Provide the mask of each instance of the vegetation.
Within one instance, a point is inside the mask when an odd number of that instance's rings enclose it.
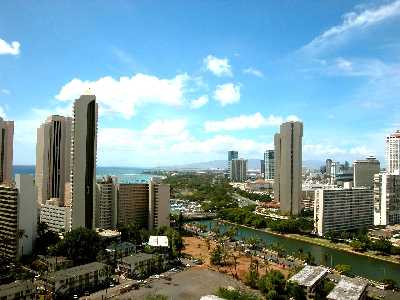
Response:
[[[331,292],[334,287],[335,286],[333,282],[326,278],[324,278],[319,286],[316,291],[316,295],[315,299],[318,300],[326,299],[326,296]]]
[[[345,275],[350,275],[351,267],[350,265],[343,264],[339,264],[334,267],[336,271],[340,274]]]
[[[99,235],[93,230],[88,229],[81,227],[70,231],[65,234],[64,239],[57,243],[54,248],[54,254],[64,256],[72,260],[74,265],[80,265],[89,263],[95,261],[98,254],[102,247]]]
[[[35,245],[34,253],[38,255],[48,255],[49,253],[49,248],[57,244],[60,240],[60,238],[58,234],[50,230],[47,224],[43,222],[39,222],[38,224],[37,231],[37,237]]]
[[[258,285],[259,290],[264,294],[265,298],[269,300],[288,299],[293,298],[297,300],[305,300],[306,298],[305,294],[302,288],[300,288],[297,284],[293,283],[287,281],[281,272],[273,270],[262,276],[259,280]]]
[[[255,201],[265,202],[269,202],[272,200],[270,195],[268,194],[261,194],[249,192],[237,188],[236,187],[235,192],[241,196],[249,199]]]
[[[157,295],[149,295],[144,298],[146,300],[168,300],[168,297],[164,295],[160,294],[155,294]]]
[[[216,294],[220,297],[227,300],[259,300],[261,299],[257,296],[251,293],[246,292],[234,289],[219,288]]]

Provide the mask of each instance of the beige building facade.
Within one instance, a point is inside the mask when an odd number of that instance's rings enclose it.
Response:
[[[230,180],[234,182],[242,182],[246,181],[247,177],[247,169],[248,161],[244,159],[232,159],[230,162]]]
[[[95,227],[97,228],[106,229],[115,228],[117,224],[117,192],[115,180],[111,177],[107,177],[100,180],[96,183],[96,191],[95,214]]]
[[[45,204],[49,199],[59,199],[63,207],[65,200],[65,189],[66,183],[70,181],[70,167],[71,145],[71,132],[72,118],[55,115],[48,118],[37,130],[36,163],[35,174],[35,178],[38,194],[37,200],[39,205]]]
[[[97,135],[98,106],[95,95],[82,95],[79,99],[75,100],[73,111],[74,113],[72,126],[71,169],[71,175],[72,213],[72,229],[80,227],[94,228],[95,201],[96,169]]]
[[[386,153],[387,171],[389,174],[400,175],[400,129],[392,134],[386,137],[385,150]]]
[[[372,188],[374,184],[374,175],[380,173],[380,162],[376,158],[371,156],[366,158],[365,160],[357,160],[353,162],[353,177],[354,187],[368,187]]]
[[[275,169],[276,176],[275,177],[276,181],[274,193],[275,199],[280,202],[280,209],[283,213],[291,215],[298,215],[301,211],[302,176],[302,148],[303,122],[293,121],[281,124],[280,129],[280,133],[274,137],[275,149],[275,161],[278,161],[276,165],[277,169]]]
[[[0,183],[11,183],[13,180],[12,176],[13,166],[13,147],[14,125],[14,121],[5,121],[0,116]]]
[[[396,175],[385,173],[379,173],[374,176],[374,225],[389,225],[400,224],[400,175]]]

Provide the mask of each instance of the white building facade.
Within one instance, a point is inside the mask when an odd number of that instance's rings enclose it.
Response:
[[[400,175],[396,175],[384,173],[380,173],[375,175],[374,180],[374,225],[391,225],[400,223]]]

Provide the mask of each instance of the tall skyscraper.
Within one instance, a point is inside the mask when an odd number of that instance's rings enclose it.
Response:
[[[231,181],[236,182],[242,182],[246,181],[247,177],[247,160],[243,159],[234,159],[231,161],[230,176]]]
[[[79,99],[75,100],[74,107],[74,112],[72,128],[71,166],[71,182],[72,204],[72,228],[84,227],[89,228],[94,228],[94,213],[96,174],[97,131],[98,106],[94,95],[82,95]]]
[[[276,194],[274,190],[274,195],[278,194],[281,211],[290,215],[296,215],[300,213],[301,207],[302,177],[302,147],[303,125],[300,121],[292,122],[292,121],[281,124],[280,129],[280,134],[275,136],[275,160],[279,160],[278,166],[279,170],[275,170],[278,174]]]
[[[325,168],[326,168],[325,172],[326,170],[325,174],[329,176],[330,176],[331,172],[332,164],[332,159],[326,159],[326,163]]]
[[[280,163],[281,143],[280,135],[281,134],[277,133],[274,136],[274,167],[275,165],[274,172],[275,170],[274,177],[274,182],[273,186],[274,196],[274,200],[279,202],[280,200]]]
[[[380,173],[374,175],[374,225],[391,225],[400,223],[400,175],[389,174],[385,173]]]
[[[363,160],[357,160],[353,162],[353,175],[354,187],[368,187],[372,188],[374,185],[374,175],[380,173],[380,162],[374,157],[370,156]]]
[[[48,118],[40,127],[37,131],[36,162],[35,175],[35,181],[37,188],[38,195],[37,200],[39,205],[45,204],[47,200],[54,199],[58,199],[59,205],[64,206],[65,184],[70,181],[70,167],[71,145],[71,130],[72,118],[55,115]]]
[[[266,150],[264,154],[264,160],[265,168],[264,166],[265,173],[264,178],[268,180],[270,180],[274,179],[275,175],[275,155],[274,150]]]
[[[0,116],[0,183],[12,183],[13,153],[13,145],[14,125],[14,121],[4,121]]]
[[[230,176],[231,170],[231,161],[234,159],[238,159],[238,151],[228,151],[228,160],[227,164],[228,163],[227,167],[228,171],[228,175]]]
[[[0,184],[0,251],[10,258],[14,259],[23,255],[27,255],[31,254],[36,237],[37,217],[37,206],[35,189],[33,176],[25,174],[24,175],[16,174],[16,183]]]
[[[386,150],[387,172],[390,174],[400,175],[400,130],[397,130],[396,132],[386,137]]]

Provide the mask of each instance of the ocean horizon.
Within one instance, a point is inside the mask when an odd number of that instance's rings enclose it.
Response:
[[[100,178],[104,176],[115,176],[118,178],[118,182],[123,183],[144,183],[149,181],[153,177],[157,177],[157,175],[147,174],[142,174],[146,170],[152,170],[150,169],[131,167],[106,167],[100,166],[96,168],[96,177]],[[13,165],[13,175],[15,178],[15,174],[28,174],[35,175],[35,165]]]

